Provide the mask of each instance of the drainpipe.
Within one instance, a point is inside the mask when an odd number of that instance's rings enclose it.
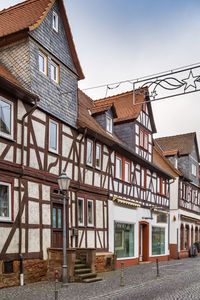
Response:
[[[22,215],[21,196],[22,195],[21,188],[22,179],[24,168],[24,133],[25,121],[26,117],[31,116],[36,109],[37,108],[38,100],[37,98],[34,99],[35,103],[34,106],[28,111],[26,113],[22,118],[22,122],[21,141],[21,167],[22,173],[19,178],[19,248],[20,266],[20,285],[23,286],[24,284],[24,279],[23,264],[22,245],[22,221],[21,219]]]

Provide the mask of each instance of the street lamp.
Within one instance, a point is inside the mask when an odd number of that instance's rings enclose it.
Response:
[[[67,265],[66,248],[66,241],[67,243],[66,236],[66,194],[69,188],[70,182],[70,178],[65,174],[64,170],[58,178],[58,184],[61,191],[63,195],[63,260],[62,273],[62,277],[63,285],[67,285]]]

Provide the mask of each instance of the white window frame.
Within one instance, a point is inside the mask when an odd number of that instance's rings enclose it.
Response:
[[[113,131],[113,122],[112,118],[106,115],[106,131],[110,134],[112,135]]]
[[[87,139],[87,150],[86,155],[87,153],[86,160],[86,164],[90,166],[93,166],[93,141],[89,139]],[[91,144],[91,162],[88,161],[88,144]]]
[[[95,167],[100,170],[101,168],[101,145],[97,143],[96,145],[95,160]],[[97,148],[99,148],[99,167],[97,164]]]
[[[45,55],[40,49],[38,55],[38,60],[39,70],[41,73],[47,76],[47,68],[48,64],[47,57],[48,59],[47,55]],[[44,60],[44,72],[40,67],[40,55]]]
[[[0,96],[0,100],[4,101],[5,102],[10,105],[11,109],[10,118],[10,125],[11,133],[9,134],[5,133],[1,131],[0,132],[0,136],[10,139],[13,139],[14,125],[14,106],[13,102],[12,102],[8,100],[3,97]],[[1,115],[1,111],[0,113]]]
[[[116,156],[116,162],[115,169],[116,167],[115,172],[115,177],[118,179],[122,180],[122,166],[123,168],[122,163],[122,158],[121,158],[118,156]],[[117,161],[118,159],[121,163],[121,174],[118,174],[117,171]]]
[[[129,161],[125,160],[124,167],[124,181],[129,182],[130,184],[131,178],[131,165]],[[129,165],[128,173],[127,175],[126,173],[127,173],[126,170],[126,165]],[[128,176],[128,179],[127,176],[128,174]]]
[[[89,227],[93,227],[94,225],[94,201],[90,199],[87,199],[87,226]],[[92,213],[92,223],[89,223],[88,220],[88,204],[89,202],[92,203],[92,211],[91,209]]]
[[[58,34],[58,14],[54,11],[53,12],[52,26],[53,28]],[[54,21],[54,17],[55,19],[57,21]]]
[[[197,175],[197,169],[196,165],[192,163],[192,175],[195,176]]]
[[[49,151],[56,153],[58,153],[58,132],[59,132],[58,130],[59,126],[58,122],[55,121],[51,119],[49,119]],[[56,145],[56,149],[52,148],[51,147],[51,140],[50,127],[50,123],[52,123],[56,125],[57,131]]]
[[[0,216],[0,221],[11,221],[12,219],[12,214],[11,216],[12,212],[11,205],[12,205],[11,196],[11,184],[6,182],[1,182],[0,180],[0,185],[8,186],[9,190],[9,200],[8,198],[9,204],[9,217],[6,217]]]
[[[59,65],[52,60],[51,59],[50,68],[51,80],[52,80],[57,83],[59,83]],[[52,73],[52,67],[55,68],[56,72],[56,79],[54,79],[54,77]]]
[[[78,201],[78,225],[80,226],[84,226],[84,214],[85,216],[84,211],[84,198],[80,198],[79,196]],[[83,202],[82,203],[82,207],[83,209],[82,208],[83,218],[83,222],[80,222],[79,219],[79,201]]]

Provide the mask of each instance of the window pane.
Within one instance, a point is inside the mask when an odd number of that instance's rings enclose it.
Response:
[[[78,221],[79,225],[83,225],[84,224],[83,219],[83,200],[82,199],[78,199]]]
[[[87,141],[87,163],[91,165],[92,165],[92,147],[93,145],[91,141]]]
[[[126,162],[125,163],[125,181],[130,182],[130,163]]]
[[[58,209],[58,228],[62,228],[62,210],[60,209]]]
[[[51,79],[52,79],[57,82],[58,80],[58,66],[57,66],[53,64],[51,64]]]
[[[115,223],[115,253],[117,256],[117,258],[128,257],[133,257],[134,255],[134,225],[132,224]]]
[[[101,164],[101,146],[100,145],[96,145],[96,167],[100,168]]]
[[[46,58],[43,54],[39,53],[39,70],[44,73],[46,74]]]
[[[112,133],[112,119],[111,118],[107,116],[106,119],[106,126],[107,132]]]
[[[0,184],[0,217],[9,217],[9,186]]]
[[[53,208],[53,228],[56,228],[56,208]]]
[[[122,162],[120,158],[116,157],[116,177],[120,179],[122,178]]]
[[[11,104],[7,103],[7,102],[0,99],[0,130],[1,132],[6,134],[11,135]]]
[[[165,253],[165,228],[153,227],[152,228],[152,255],[166,254]]]
[[[140,146],[143,146],[143,132],[144,131],[140,130]]]
[[[88,225],[93,225],[93,202],[92,201],[88,201],[87,203],[88,209],[87,208],[88,221]]]
[[[147,149],[148,149],[148,137],[146,133],[144,136],[144,148]]]
[[[50,148],[54,150],[57,150],[57,124],[51,121],[50,122]]]
[[[160,193],[160,178],[158,176],[157,181],[157,192]]]

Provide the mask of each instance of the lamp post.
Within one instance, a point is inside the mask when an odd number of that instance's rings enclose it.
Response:
[[[58,184],[61,191],[63,195],[63,260],[62,273],[62,277],[63,285],[67,285],[67,264],[66,247],[66,241],[67,243],[66,234],[66,195],[68,191],[70,183],[70,178],[65,174],[64,170],[58,178]]]

